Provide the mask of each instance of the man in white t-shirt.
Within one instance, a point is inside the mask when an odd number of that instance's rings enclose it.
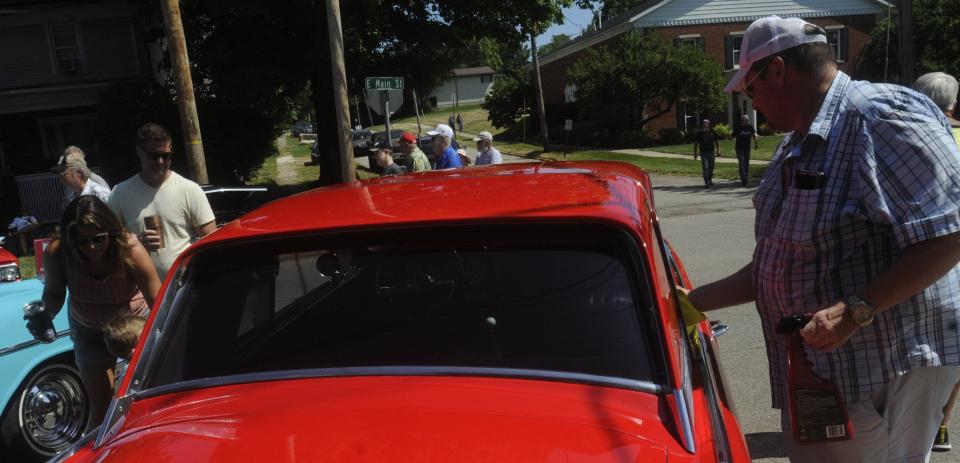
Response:
[[[215,218],[209,203],[201,188],[194,182],[181,176],[170,169],[172,162],[172,139],[166,128],[154,123],[147,123],[138,130],[137,154],[142,170],[136,175],[117,185],[110,196],[109,205],[121,220],[127,230],[136,235],[150,253],[159,275],[163,279],[177,257],[197,238],[203,237],[216,229]],[[144,218],[158,216],[161,224],[162,236],[156,231],[145,227]]]

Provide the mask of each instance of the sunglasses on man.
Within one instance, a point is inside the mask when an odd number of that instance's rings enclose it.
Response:
[[[83,247],[89,246],[91,244],[98,245],[103,245],[108,241],[109,237],[109,232],[104,232],[91,236],[87,237],[83,236],[75,236],[73,240],[76,246]]]
[[[173,155],[173,151],[160,152],[158,151],[147,151],[141,148],[137,148],[142,152],[152,161],[156,161],[162,158],[165,160],[169,159]]]

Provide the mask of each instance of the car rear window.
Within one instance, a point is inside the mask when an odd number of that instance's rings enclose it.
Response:
[[[549,227],[478,227],[362,233],[267,240],[212,249],[193,258],[170,322],[158,348],[158,358],[146,380],[147,388],[202,378],[291,370],[362,367],[443,366],[538,370],[578,373],[657,382],[663,378],[658,344],[646,269],[635,244],[626,233],[602,227],[556,225]]]

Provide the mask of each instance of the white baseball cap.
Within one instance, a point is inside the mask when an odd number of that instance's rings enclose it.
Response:
[[[474,142],[482,140],[486,141],[491,142],[493,141],[493,137],[491,133],[487,131],[483,131],[478,134],[478,137],[474,138],[473,139]]]
[[[827,43],[826,34],[823,29],[799,18],[782,18],[778,16],[769,16],[755,21],[749,26],[743,36],[739,61],[739,69],[723,90],[729,93],[737,89],[753,64],[765,58],[790,48],[809,43]]]
[[[426,133],[430,136],[440,135],[451,139],[454,137],[454,133],[451,127],[445,124],[438,124],[435,130],[429,131]]]

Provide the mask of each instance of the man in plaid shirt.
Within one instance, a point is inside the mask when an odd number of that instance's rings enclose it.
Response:
[[[775,408],[780,408],[787,452],[792,461],[922,461],[927,458],[952,387],[960,377],[960,154],[943,114],[928,98],[903,87],[854,81],[838,70],[823,29],[796,18],[784,19],[774,16],[754,21],[743,36],[739,70],[725,89],[744,93],[774,128],[790,132],[778,148],[754,198],[756,247],[751,262],[731,276],[691,291],[690,300],[703,311],[755,301],[762,320]],[[814,312],[813,318],[801,331],[814,372],[840,386],[855,433],[852,440],[799,446],[795,444],[787,409],[786,339],[774,332],[780,317],[799,312]]]

